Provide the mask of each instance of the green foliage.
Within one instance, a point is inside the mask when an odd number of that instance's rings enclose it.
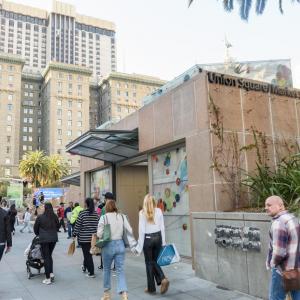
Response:
[[[46,185],[50,185],[55,182],[59,181],[60,178],[68,174],[67,164],[62,157],[58,155],[46,156],[43,151],[32,151],[26,153],[25,157],[20,161],[19,168],[21,176],[32,183],[34,187],[38,187]]]
[[[9,182],[3,181],[5,182],[0,182],[0,196],[5,197],[7,196],[7,187],[9,186]]]
[[[300,201],[300,155],[295,155],[284,159],[278,164],[276,170],[271,170],[268,166],[257,164],[257,167],[254,173],[248,174],[246,179],[242,183],[248,187],[249,187],[251,195],[251,205],[258,207],[263,207],[266,198],[272,195],[278,195],[283,199],[287,208],[291,211],[299,213],[300,209],[299,201]]]

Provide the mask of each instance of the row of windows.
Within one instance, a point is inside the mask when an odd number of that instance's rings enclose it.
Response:
[[[57,109],[57,116],[62,116],[62,109]],[[81,119],[82,117],[82,113],[83,112],[79,111],[77,113],[77,118]],[[70,110],[67,111],[67,116],[70,117],[72,117],[72,111]]]
[[[35,17],[28,16],[12,12],[11,12],[1,9],[0,12],[0,16],[1,16],[12,19],[21,21],[35,24],[39,25],[43,25],[45,26],[47,25],[47,21],[48,20]],[[28,25],[30,25],[29,23]]]
[[[127,91],[125,91],[124,94],[125,97],[129,97],[129,92]],[[118,89],[116,95],[119,96],[121,96],[121,91],[119,90]],[[136,96],[136,92],[133,92],[132,95],[135,99]]]
[[[11,65],[8,65],[7,68],[8,71],[14,71],[15,70],[15,66]],[[4,70],[4,65],[3,67],[0,63],[0,71],[3,70]]]
[[[75,22],[75,28],[79,30],[87,31],[88,32],[100,34],[105,35],[112,37],[114,37],[115,36],[115,32],[110,30],[98,28],[99,27],[90,26],[83,24]]]
[[[73,80],[73,75],[71,74],[67,74],[67,79],[69,80]],[[58,77],[59,79],[63,79],[64,78],[64,74],[62,73],[58,73]],[[78,81],[82,81],[82,76],[80,75],[78,75],[77,78]],[[75,74],[74,77],[75,79]]]
[[[82,121],[77,121],[77,125],[78,127],[82,127],[83,124]],[[72,126],[72,120],[68,120],[67,122],[67,126],[70,127]],[[57,120],[57,125],[60,126],[62,125],[62,120],[60,119]],[[60,129],[58,129],[58,134],[61,135],[62,135],[62,130]]]
[[[57,145],[62,145],[62,139],[57,139]],[[71,137],[72,135],[72,131],[68,131],[67,134],[67,136]],[[78,137],[82,135],[82,131],[77,131],[77,135]]]
[[[68,100],[68,108],[72,108],[73,104],[74,101],[70,100]],[[80,109],[82,108],[82,101],[78,100],[80,101],[77,101],[77,108]],[[62,100],[57,100],[57,106],[62,106]]]

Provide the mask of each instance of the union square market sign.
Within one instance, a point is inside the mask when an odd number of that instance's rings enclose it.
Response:
[[[212,72],[207,72],[207,76],[209,83],[222,85],[230,87],[237,87],[244,90],[249,91],[254,91],[273,94],[276,95],[283,96],[300,99],[300,90],[291,89],[287,88],[282,88],[276,85],[268,83],[261,82],[261,83],[250,81],[246,79],[242,78],[236,78],[227,76],[223,74],[219,74]]]

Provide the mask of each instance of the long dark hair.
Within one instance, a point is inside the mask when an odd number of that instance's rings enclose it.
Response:
[[[85,202],[86,204],[87,209],[90,215],[91,214],[95,212],[94,202],[92,198],[86,198]]]
[[[53,225],[55,222],[56,216],[54,212],[52,204],[48,202],[44,206],[44,211],[43,215],[45,215]]]

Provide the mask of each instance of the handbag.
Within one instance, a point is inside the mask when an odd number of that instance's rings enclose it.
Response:
[[[123,233],[122,237],[124,244],[125,248],[130,248],[130,249],[134,248],[137,244],[137,242],[134,237],[133,234],[126,229],[124,221],[124,216],[122,213],[123,225]],[[126,214],[125,217],[127,218]],[[128,222],[128,219],[127,220]]]
[[[282,272],[282,276],[283,286],[286,292],[290,291],[299,290],[300,290],[300,273],[297,267],[299,258],[299,231],[298,234],[298,242],[296,256],[295,264],[294,269],[288,270]]]
[[[103,248],[107,243],[111,241],[111,230],[109,222],[108,224],[107,216],[104,215],[104,225],[102,238],[97,241],[95,245],[95,246],[99,248]]]
[[[162,247],[162,248],[158,257],[157,262],[159,266],[166,266],[171,264],[176,263],[180,261],[180,256],[175,246],[175,244],[169,244],[167,245]]]
[[[73,255],[75,251],[75,247],[76,249],[75,244],[75,240],[73,240],[69,246],[68,251],[68,255]]]

